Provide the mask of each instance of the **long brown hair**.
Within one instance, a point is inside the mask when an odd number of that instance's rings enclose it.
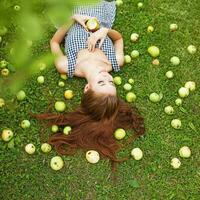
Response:
[[[75,111],[64,114],[55,114],[51,113],[39,114],[31,114],[31,116],[40,119],[44,119],[48,120],[47,126],[55,125],[64,126],[69,125],[72,129],[68,135],[64,135],[63,133],[57,133],[51,136],[47,142],[53,145],[57,152],[64,155],[71,155],[75,154],[77,149],[80,148],[86,151],[91,150],[95,150],[99,152],[102,157],[106,157],[110,159],[112,172],[116,171],[116,163],[126,161],[129,157],[121,159],[116,159],[116,153],[122,146],[119,145],[114,137],[114,132],[117,128],[130,129],[134,129],[135,133],[129,137],[129,139],[126,144],[127,145],[132,141],[139,136],[143,135],[145,133],[144,122],[143,118],[139,114],[137,109],[122,100],[117,96],[105,94],[103,95],[97,94],[90,89],[85,93],[84,93],[81,100],[81,104]]]

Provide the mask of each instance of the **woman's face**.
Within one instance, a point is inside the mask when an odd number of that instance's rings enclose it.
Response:
[[[104,70],[99,72],[95,75],[93,77],[88,84],[87,83],[84,89],[84,93],[85,92],[89,89],[91,89],[95,92],[98,93],[107,94],[116,95],[116,89],[115,85],[113,81],[113,77],[107,72]]]

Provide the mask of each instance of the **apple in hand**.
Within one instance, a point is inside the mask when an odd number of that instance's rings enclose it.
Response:
[[[188,148],[190,147],[184,146],[180,148],[179,153],[181,157],[185,158],[189,158],[191,155],[191,150]]]
[[[86,158],[88,162],[94,164],[98,162],[100,158],[99,153],[97,151],[93,150],[90,150],[86,152]]]
[[[56,170],[60,170],[64,165],[64,162],[62,158],[60,156],[56,156],[52,158],[50,162],[50,165],[52,169],[58,171]]]
[[[13,133],[10,129],[4,129],[2,132],[2,139],[7,142],[7,141],[11,140],[14,134]]]
[[[143,155],[143,153],[141,149],[139,148],[134,148],[133,150],[132,148],[131,154],[135,160],[139,160],[142,159]]]
[[[89,31],[93,32],[97,31],[100,27],[100,25],[97,19],[95,18],[91,18],[86,21],[86,26]]]
[[[36,149],[34,145],[35,144],[29,143],[31,144],[27,144],[25,147],[25,151],[29,154],[33,154],[34,153]]]
[[[50,152],[52,148],[50,144],[46,143],[43,143],[41,146],[41,148],[42,152],[47,153],[49,153]]]
[[[126,135],[126,133],[124,129],[120,128],[118,128],[114,133],[115,138],[118,140],[119,140],[123,139]]]

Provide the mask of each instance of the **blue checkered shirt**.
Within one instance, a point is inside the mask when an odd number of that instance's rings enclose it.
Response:
[[[86,49],[88,48],[87,43],[87,38],[90,36],[91,32],[86,31],[83,26],[76,22],[70,27],[65,37],[65,52],[67,56],[68,60],[68,77],[72,78],[74,76],[75,68],[76,64],[77,54],[81,49]],[[100,27],[106,27],[110,29],[112,26],[115,19],[116,9],[115,1],[109,2],[101,0],[100,3],[93,5],[76,6],[73,11],[72,14],[78,14],[85,15],[93,17],[95,17],[99,20],[100,24]],[[102,51],[104,52],[111,64],[114,71],[116,72],[120,70],[120,67],[117,62],[116,57],[114,46],[112,41],[107,35],[101,47]],[[95,48],[99,48],[98,47],[100,40],[96,43],[96,44]]]

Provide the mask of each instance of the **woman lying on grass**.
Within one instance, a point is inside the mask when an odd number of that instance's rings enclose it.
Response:
[[[69,125],[72,129],[68,136],[61,133],[51,135],[48,142],[53,145],[58,153],[66,155],[71,155],[75,153],[76,149],[80,148],[86,151],[94,149],[99,152],[101,156],[109,158],[111,162],[112,171],[115,171],[117,162],[121,162],[128,159],[128,157],[120,160],[116,158],[116,152],[120,150],[120,146],[114,137],[113,133],[117,128],[130,129],[134,129],[135,133],[129,139],[127,144],[137,137],[145,133],[143,118],[138,113],[136,108],[131,107],[117,96],[116,88],[113,82],[113,77],[108,73],[113,70],[118,72],[124,63],[123,40],[122,36],[118,31],[111,29],[113,23],[115,18],[115,1],[109,2],[101,1],[97,4],[92,6],[80,6],[76,8],[76,12],[71,19],[70,25],[63,26],[58,29],[50,42],[52,53],[57,56],[55,61],[55,65],[59,73],[67,73],[69,78],[74,76],[86,78],[87,83],[84,88],[81,104],[75,111],[65,114],[55,114],[49,113],[36,115],[32,115],[38,119],[47,119],[49,126],[55,124],[61,126]],[[87,29],[85,22],[94,16],[100,23],[100,29],[93,33]],[[65,36],[65,56],[60,48],[60,44]]]

